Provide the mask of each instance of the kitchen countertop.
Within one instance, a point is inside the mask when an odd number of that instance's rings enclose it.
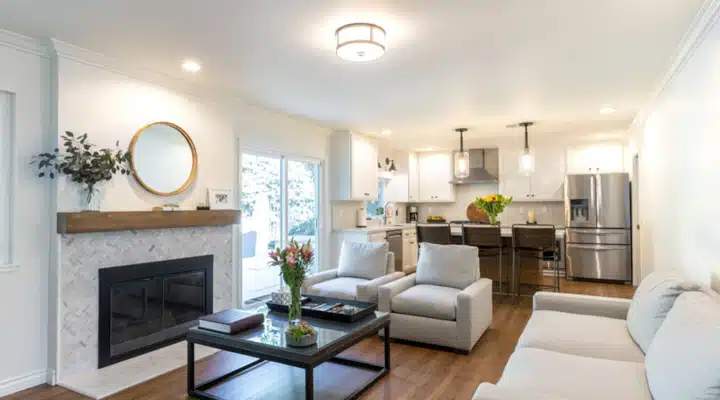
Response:
[[[561,226],[556,226],[555,229],[556,229],[555,234],[557,240],[562,240],[565,236],[565,227]],[[506,237],[512,237],[512,226],[501,226],[501,236]],[[456,225],[451,225],[451,235],[456,236],[461,236],[462,234],[460,226]]]
[[[407,224],[388,225],[360,228],[346,228],[334,229],[333,232],[364,233],[386,232],[390,230],[405,229],[414,229],[417,225],[413,223],[405,223]],[[501,235],[504,237],[512,237],[512,226],[501,226]],[[565,226],[556,226],[556,237],[559,241],[565,237]],[[461,234],[460,225],[451,224],[451,234],[454,236],[460,236]]]

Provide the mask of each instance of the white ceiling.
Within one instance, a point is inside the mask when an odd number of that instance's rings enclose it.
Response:
[[[35,37],[51,37],[105,54],[131,60],[150,69],[222,89],[231,89],[254,103],[333,124],[347,125],[369,133],[391,128],[393,140],[413,148],[441,144],[457,135],[451,129],[462,125],[472,128],[467,136],[478,138],[521,133],[504,126],[527,119],[540,121],[533,133],[579,134],[626,129],[670,65],[670,59],[704,0],[401,0],[397,1],[341,0],[150,0],[0,0],[0,27]],[[374,22],[387,30],[388,52],[383,58],[365,65],[341,61],[334,53],[334,30],[349,22]],[[196,58],[205,68],[193,77],[179,68],[185,58]],[[616,113],[605,117],[597,111],[606,104],[618,108]]]

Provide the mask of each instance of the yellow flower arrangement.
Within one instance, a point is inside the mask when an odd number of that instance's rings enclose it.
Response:
[[[475,201],[476,207],[485,212],[488,216],[491,224],[496,224],[497,220],[497,216],[503,212],[505,207],[513,201],[512,197],[506,197],[500,194],[492,194],[482,197],[477,197]]]

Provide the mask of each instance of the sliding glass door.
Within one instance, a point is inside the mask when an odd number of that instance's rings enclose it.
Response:
[[[280,289],[281,280],[279,267],[268,267],[268,252],[278,247],[282,248],[293,238],[300,242],[310,241],[318,254],[319,240],[319,192],[320,162],[290,158],[280,155],[267,155],[256,153],[242,153],[241,190],[241,207],[243,212],[242,231],[242,295],[244,303],[258,301],[272,292]]]

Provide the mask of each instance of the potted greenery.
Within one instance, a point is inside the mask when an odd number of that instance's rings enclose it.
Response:
[[[297,325],[291,325],[285,330],[286,341],[287,345],[294,347],[309,347],[317,342],[317,330],[304,321]]]
[[[82,185],[85,192],[85,210],[92,210],[96,208],[92,203],[93,197],[99,190],[98,185],[103,182],[110,181],[115,174],[130,175],[131,171],[127,165],[130,160],[130,153],[126,150],[119,149],[119,140],[115,149],[104,148],[100,149],[87,141],[88,134],[76,136],[71,132],[67,131],[62,137],[64,152],[60,154],[60,149],[55,148],[53,152],[42,153],[35,156],[31,164],[38,164],[38,178],[48,177],[52,179],[60,175],[66,175],[74,182]]]
[[[494,225],[497,223],[497,216],[503,212],[505,207],[511,203],[513,199],[512,197],[506,197],[500,194],[492,194],[484,197],[477,197],[475,201],[476,207],[485,212],[489,218],[489,222]]]

